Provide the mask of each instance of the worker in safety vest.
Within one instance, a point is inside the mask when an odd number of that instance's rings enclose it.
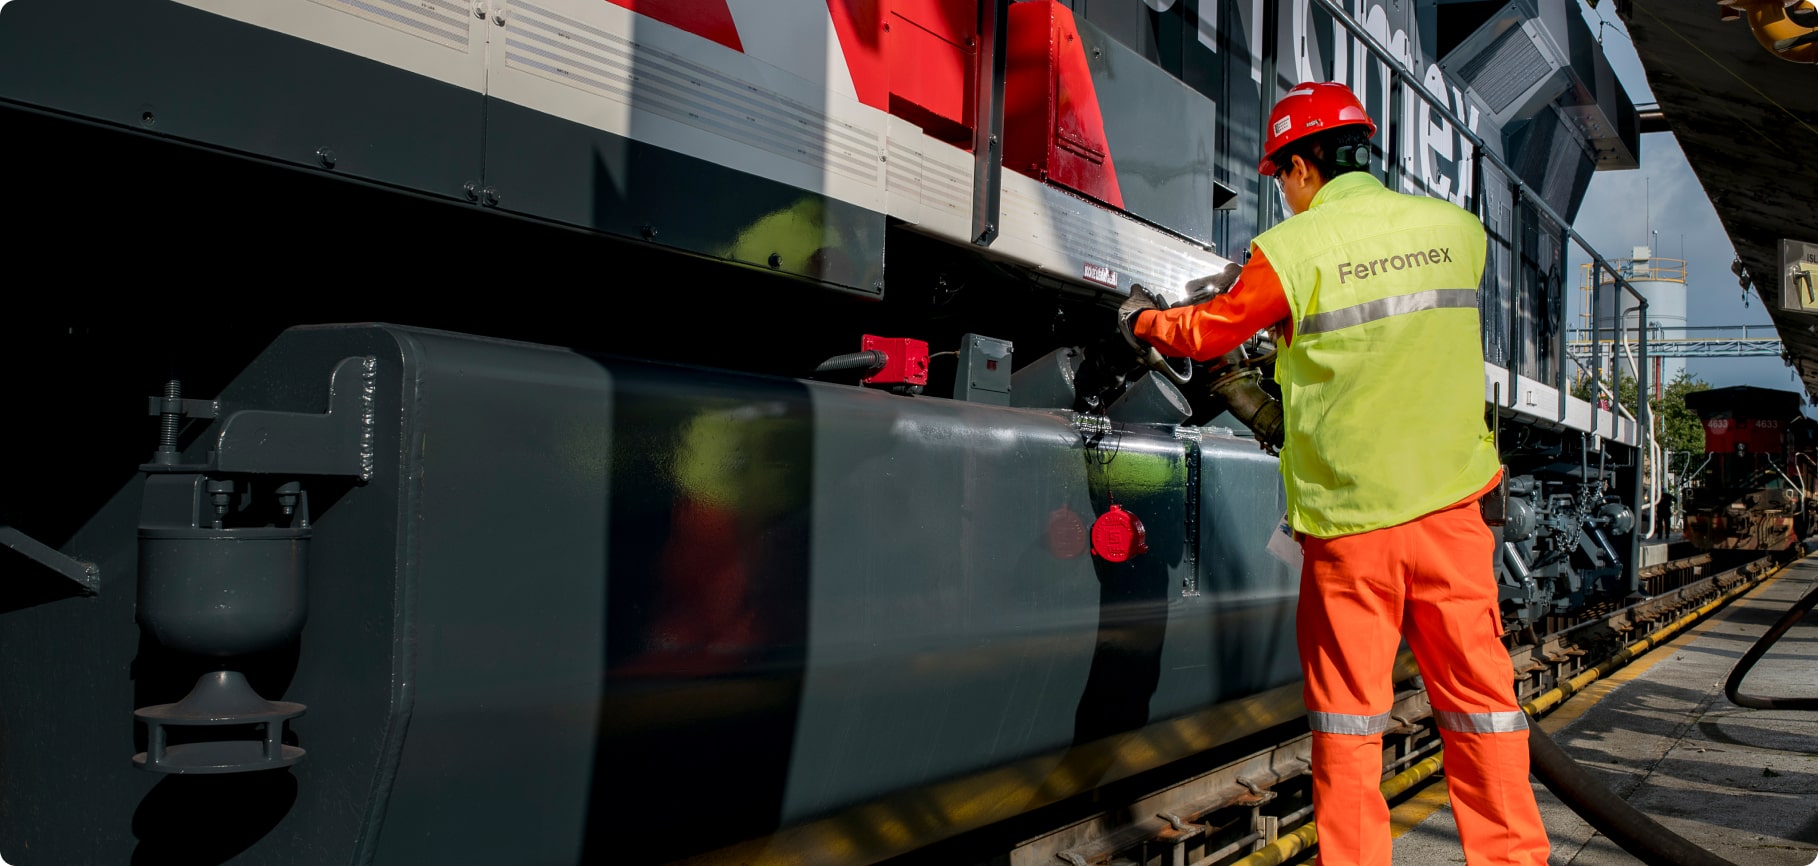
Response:
[[[1515,700],[1509,655],[1501,643],[1493,538],[1477,502],[1497,485],[1502,466],[1484,417],[1483,366],[1477,295],[1485,264],[1486,231],[1472,213],[1440,199],[1394,193],[1367,169],[1375,124],[1352,91],[1338,83],[1309,83],[1294,87],[1271,110],[1260,174],[1274,178],[1291,217],[1252,240],[1250,257],[1225,292],[1198,304],[1169,308],[1140,291],[1120,310],[1119,323],[1134,348],[1204,361],[1220,357],[1266,327],[1278,326],[1282,339],[1274,375],[1282,393],[1285,433],[1280,458],[1290,521],[1304,552],[1296,634],[1312,735],[1312,773],[1321,866],[1379,866],[1392,860],[1388,810],[1380,789],[1383,733],[1392,726],[1392,668],[1404,635],[1418,660],[1445,746],[1448,792],[1469,866],[1545,866],[1550,848],[1529,779],[1527,719]]]

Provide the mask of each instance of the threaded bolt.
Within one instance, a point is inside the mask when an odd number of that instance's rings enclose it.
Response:
[[[160,452],[174,455],[178,450],[178,438],[181,422],[181,380],[172,379],[167,382],[164,391],[164,404],[161,409]]]

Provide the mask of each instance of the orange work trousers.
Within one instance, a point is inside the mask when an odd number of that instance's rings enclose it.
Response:
[[[1527,719],[1515,700],[1509,654],[1500,641],[1498,590],[1493,570],[1494,538],[1477,505],[1481,492],[1457,504],[1395,527],[1328,539],[1304,537],[1297,634],[1312,732],[1312,771],[1320,866],[1388,866],[1392,860],[1388,808],[1380,789],[1383,771],[1382,735],[1391,725],[1393,666],[1404,635],[1416,658],[1443,738],[1448,793],[1468,866],[1546,866],[1550,847],[1529,778]]]

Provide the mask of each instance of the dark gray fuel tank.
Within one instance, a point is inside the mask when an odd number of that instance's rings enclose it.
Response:
[[[1078,419],[1073,413],[894,395],[865,388],[624,360],[541,346],[384,325],[288,330],[214,401],[166,401],[180,432],[61,549],[100,571],[97,591],[0,609],[0,854],[10,863],[272,863],[875,862],[1231,741],[1301,713],[1293,630],[1296,578],[1264,548],[1284,508],[1276,460],[1228,431]],[[1144,550],[1116,563],[1092,552],[1093,521],[1115,507],[1139,519]],[[141,555],[175,536],[188,545],[140,574]]]

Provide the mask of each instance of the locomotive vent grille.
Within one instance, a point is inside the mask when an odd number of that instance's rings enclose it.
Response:
[[[465,53],[469,50],[473,6],[470,0],[312,0],[317,3]]]
[[[701,63],[618,35],[533,3],[513,1],[506,26],[505,65],[584,90],[640,110],[717,134],[733,141],[874,185],[878,183],[880,143],[874,133]]]
[[[1459,74],[1489,105],[1494,112],[1500,114],[1553,71],[1525,28],[1517,24],[1508,28],[1493,41],[1489,47],[1460,67]]]

